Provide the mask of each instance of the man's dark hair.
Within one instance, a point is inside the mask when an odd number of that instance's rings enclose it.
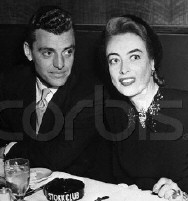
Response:
[[[41,29],[54,34],[57,35],[59,35],[63,33],[64,32],[68,31],[73,28],[72,18],[71,17],[70,13],[64,10],[59,7],[55,6],[45,6],[39,8],[30,20],[28,26],[28,32],[26,37],[26,41],[27,41],[31,49],[32,49],[33,42],[36,40],[35,36],[35,32],[37,29]]]

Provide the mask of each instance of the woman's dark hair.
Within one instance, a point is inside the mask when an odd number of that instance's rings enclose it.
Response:
[[[56,35],[62,34],[64,32],[68,31],[73,28],[72,18],[71,17],[70,13],[64,10],[59,7],[55,6],[44,6],[39,8],[30,20],[29,25],[28,23],[28,28],[26,36],[26,40],[28,43],[31,49],[32,49],[33,42],[36,40],[35,35],[35,31],[38,29],[42,29]]]
[[[109,20],[106,25],[105,34],[105,47],[111,37],[117,35],[127,33],[133,33],[139,36],[145,42],[147,51],[150,59],[153,59],[154,61],[155,72],[153,74],[154,81],[159,85],[164,85],[164,81],[159,75],[159,70],[163,54],[162,46],[160,41],[157,35],[147,23],[140,18],[132,15],[126,15],[119,17],[115,17]]]

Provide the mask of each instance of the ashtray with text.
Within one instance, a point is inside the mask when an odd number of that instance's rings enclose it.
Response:
[[[84,195],[84,189],[85,185],[82,181],[74,179],[69,178],[67,179],[59,178],[55,178],[44,186],[43,190],[45,195],[49,201],[73,201],[81,199]]]

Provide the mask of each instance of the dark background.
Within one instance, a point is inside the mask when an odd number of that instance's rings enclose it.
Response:
[[[67,10],[72,13],[76,27],[76,60],[79,65],[80,71],[89,76],[87,77],[92,77],[94,74],[104,76],[100,74],[100,69],[104,67],[99,63],[98,51],[100,47],[100,42],[102,31],[107,20],[111,17],[126,14],[134,14],[143,18],[155,29],[161,39],[164,50],[164,57],[161,70],[161,73],[164,77],[167,83],[167,87],[188,90],[188,0],[0,0],[0,42],[1,46],[0,51],[0,70],[2,71],[11,70],[11,68],[15,68],[15,65],[21,63],[26,60],[22,49],[25,29],[28,21],[37,8],[43,5],[57,5]]]
[[[135,14],[143,18],[151,24],[158,25],[188,25],[188,0],[0,0],[0,24],[26,24],[28,20],[31,16],[34,11],[39,7],[43,5],[57,5],[62,7],[70,11],[73,15],[75,23],[80,24],[105,24],[108,19],[113,16],[121,15],[127,13],[131,14]]]

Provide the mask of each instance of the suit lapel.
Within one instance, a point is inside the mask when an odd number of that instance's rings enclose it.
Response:
[[[24,96],[23,105],[24,117],[23,121],[26,120],[24,125],[25,125],[24,131],[28,134],[27,135],[31,136],[32,138],[36,138],[36,131],[35,133],[36,127],[36,116],[35,112],[36,98],[36,77],[35,73],[31,70],[30,75],[27,79],[25,83],[24,89],[23,94],[24,92],[23,98]],[[27,120],[29,117],[30,123]]]
[[[76,80],[74,75],[72,75],[63,86],[59,87],[59,88],[49,103],[45,113],[44,114],[40,128],[39,133],[46,133],[53,129],[53,127],[55,122],[54,113],[57,117],[58,115],[58,121],[60,121],[59,126],[61,127],[60,131],[62,129],[64,122],[61,121],[63,121],[66,114],[69,110],[72,102],[71,99],[72,98],[71,93],[73,93],[72,89],[75,84],[75,80]]]

